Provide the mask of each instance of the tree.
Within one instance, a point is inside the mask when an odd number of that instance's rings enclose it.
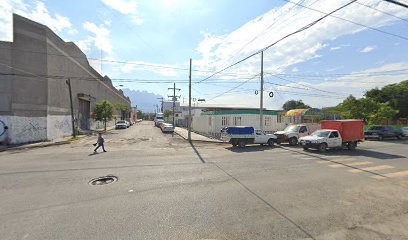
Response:
[[[373,112],[370,116],[370,123],[376,124],[380,124],[382,119],[388,120],[392,119],[398,114],[398,110],[396,110],[391,107],[390,107],[388,103],[378,103],[378,107],[376,111]]]
[[[125,119],[129,113],[130,111],[130,106],[128,104],[124,103],[116,103],[115,106],[116,111],[120,112],[121,120],[125,120]]]
[[[172,111],[170,110],[165,110],[164,114],[165,118],[170,118],[168,117],[172,116]]]
[[[111,103],[109,101],[105,100],[100,104],[96,104],[95,113],[95,120],[104,122],[104,131],[106,131],[106,122],[111,120],[113,116],[113,107]]]
[[[377,110],[379,106],[376,102],[371,99],[364,98],[358,99],[357,99],[353,96],[351,95],[345,99],[342,103],[338,105],[337,109],[340,110],[345,118],[360,119],[362,119],[368,121],[372,114]]]
[[[305,104],[304,104],[302,100],[290,100],[284,103],[282,108],[286,111],[288,111],[294,109],[304,109],[311,108],[311,107]]]
[[[394,117],[401,118],[408,118],[408,80],[406,80],[396,84],[385,85],[382,89],[375,88],[366,92],[365,97],[373,100],[379,103],[386,103],[392,108],[399,111]]]

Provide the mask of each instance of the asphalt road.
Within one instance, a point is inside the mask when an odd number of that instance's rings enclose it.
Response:
[[[228,145],[201,143],[191,145],[175,135],[163,134],[149,122],[144,122],[125,130],[116,130],[106,134],[106,153],[92,154],[95,138],[86,138],[73,144],[36,149],[0,152],[0,239],[262,239],[408,239],[408,151],[408,140],[368,141],[361,144],[356,151],[329,151],[323,154],[283,145],[275,148],[255,146],[239,149],[232,148]],[[119,180],[108,185],[94,186],[89,184],[90,179],[113,174]]]

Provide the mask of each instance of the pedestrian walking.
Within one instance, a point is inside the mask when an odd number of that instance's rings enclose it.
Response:
[[[102,147],[103,152],[107,152],[106,151],[104,147],[104,139],[102,135],[102,133],[98,133],[98,136],[97,143],[94,144],[94,146],[98,145],[97,146],[94,150],[95,154],[96,153],[98,148],[101,147]]]

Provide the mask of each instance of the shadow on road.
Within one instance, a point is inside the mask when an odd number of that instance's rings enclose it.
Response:
[[[390,159],[396,159],[405,158],[405,156],[398,155],[379,152],[371,150],[362,149],[358,149],[354,151],[346,150],[341,150],[331,149],[326,152],[322,153],[316,150],[309,150],[305,153],[309,152],[312,153],[318,153],[323,156],[360,156],[379,159],[385,160]]]
[[[237,147],[227,147],[226,149],[231,151],[232,152],[238,153],[247,152],[259,152],[271,149],[274,147],[264,146],[255,145],[253,146],[247,146],[243,148]]]
[[[201,155],[196,148],[192,142],[190,142],[190,144],[192,148],[202,163],[206,163],[202,156]]]

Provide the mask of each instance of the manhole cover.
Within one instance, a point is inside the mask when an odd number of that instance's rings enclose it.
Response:
[[[89,183],[91,185],[104,185],[112,183],[118,180],[119,179],[115,176],[102,176],[104,177],[99,177],[91,180]]]

